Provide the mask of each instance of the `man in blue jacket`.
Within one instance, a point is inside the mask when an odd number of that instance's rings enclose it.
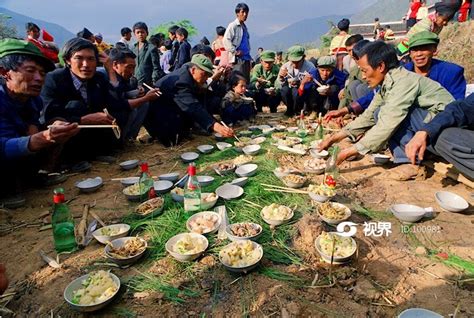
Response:
[[[316,108],[315,111],[318,112],[325,113],[329,110],[337,108],[339,104],[339,99],[338,97],[339,93],[344,87],[347,76],[344,72],[336,69],[336,62],[333,56],[323,56],[318,59],[317,66],[317,71],[315,75],[316,84],[315,103]]]
[[[436,115],[432,121],[426,124],[419,130],[405,147],[405,151],[407,156],[414,165],[418,160],[423,160],[426,149],[435,154],[439,155],[452,164],[462,173],[466,176],[474,180],[474,94],[470,94],[465,100],[458,100],[447,105],[444,111]]]

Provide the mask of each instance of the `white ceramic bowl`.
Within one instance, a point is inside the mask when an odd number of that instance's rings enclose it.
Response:
[[[390,156],[382,154],[375,154],[371,156],[375,164],[380,165],[382,165],[390,161]]]
[[[232,166],[228,169],[224,170],[220,170],[218,165],[217,165],[213,167],[215,171],[218,175],[226,175],[231,173],[236,169],[236,165],[232,163],[228,163]]]
[[[289,133],[295,133],[298,129],[298,127],[288,127],[287,130]]]
[[[345,214],[344,218],[340,219],[332,219],[325,216],[319,211],[319,206],[317,209],[319,217],[325,222],[332,225],[336,225],[340,223],[349,219],[351,215],[351,211],[348,207],[343,204],[335,202],[334,202],[329,203],[333,206],[344,209],[345,213]]]
[[[321,85],[323,86],[319,86],[318,85],[317,90],[319,93],[324,93],[331,87],[328,85]]]
[[[263,137],[257,137],[251,140],[251,143],[257,145],[262,143],[265,142],[266,138],[262,136]]]
[[[100,188],[103,184],[102,178],[101,177],[98,177],[94,178],[89,178],[76,183],[76,187],[82,192],[86,193],[90,193],[95,191]]]
[[[349,262],[357,250],[357,244],[355,240],[351,237],[350,237],[352,244],[353,248],[350,254],[350,255],[343,257],[338,257],[334,256],[333,259],[333,264],[343,264]],[[331,263],[331,255],[328,255],[323,252],[320,244],[321,236],[318,236],[315,241],[315,246],[322,259],[327,263]],[[335,235],[341,235],[337,232],[330,232],[330,234]]]
[[[120,163],[119,166],[124,170],[130,170],[135,168],[138,167],[139,161],[140,160],[135,159],[133,160],[128,160]]]
[[[236,267],[228,265],[223,262],[222,257],[223,250],[229,248],[234,244],[244,244],[246,243],[241,241],[239,242],[233,242],[225,246],[224,246],[219,254],[219,259],[220,261],[226,269],[232,272],[243,273],[245,273],[257,267],[263,256],[263,249],[261,245],[255,242],[251,241],[254,247],[254,249],[257,249],[259,253],[259,256],[255,263],[242,267]]]
[[[261,146],[259,145],[249,145],[247,146],[246,146],[242,149],[245,154],[248,155],[255,155],[261,150]]]
[[[231,181],[230,184],[235,185],[242,187],[248,182],[248,177],[240,177],[242,178],[238,178]]]
[[[160,197],[156,197],[148,200],[144,202],[137,206],[135,210],[135,214],[140,217],[142,217],[157,216],[161,214],[164,208],[165,202],[164,198]],[[137,212],[143,207],[145,207],[149,208],[149,210],[145,213],[141,213]],[[150,209],[150,206],[155,207],[155,208]],[[156,204],[159,203],[158,205]]]
[[[418,221],[423,218],[428,211],[425,209],[421,207],[415,205],[405,204],[395,204],[390,207],[389,210],[398,219],[403,222],[409,223],[413,223]]]
[[[443,316],[435,312],[426,309],[420,308],[409,308],[411,309],[407,309],[400,313],[397,317],[400,318],[443,318]]]
[[[93,312],[103,308],[110,303],[117,294],[119,292],[121,283],[119,278],[114,274],[109,272],[109,274],[116,285],[117,289],[115,293],[108,298],[97,304],[91,305],[84,305],[74,304],[72,301],[74,292],[84,287],[83,284],[89,277],[91,273],[82,276],[72,281],[65,289],[63,294],[64,298],[69,305],[74,309],[81,312]]]
[[[206,154],[212,152],[214,148],[214,146],[206,144],[207,145],[201,145],[197,147],[198,151],[199,151],[204,154]]]
[[[166,242],[165,247],[168,253],[173,256],[177,260],[183,262],[192,261],[196,259],[207,249],[208,245],[208,241],[206,237],[202,235],[195,233],[182,233],[176,235],[172,237]],[[174,245],[185,235],[190,235],[193,240],[201,240],[204,244],[204,248],[203,250],[193,254],[182,254],[178,253],[173,250]]]
[[[115,248],[119,248],[126,244],[127,242],[128,241],[132,239],[136,239],[136,237],[124,237],[116,239],[115,239],[105,246],[104,251],[106,257],[116,264],[120,266],[126,266],[134,263],[137,261],[145,254],[147,246],[147,241],[142,238],[138,238],[144,245],[145,247],[142,252],[139,253],[130,257],[118,258],[114,257],[113,254],[110,254],[111,248],[110,244]]]
[[[219,133],[215,133],[214,135],[217,141],[218,140],[223,140],[226,138],[224,137]]]
[[[173,182],[175,182],[179,180],[179,173],[177,172],[170,172],[172,173],[163,174],[158,176],[159,180],[165,180]]]
[[[218,194],[217,196],[216,194],[216,198],[213,200],[205,202],[204,199],[205,198],[211,194],[212,193],[201,193],[201,202],[200,209],[205,210],[211,209],[211,208],[215,206],[216,203],[219,198]]]
[[[160,180],[154,182],[154,188],[155,192],[159,194],[163,194],[169,192],[173,187],[173,182],[166,180]]]
[[[263,213],[263,209],[261,210],[260,215],[263,220],[268,224],[270,225],[277,226],[285,223],[289,221],[293,218],[294,214],[294,211],[290,208],[285,206],[286,209],[290,211],[289,215],[286,219],[282,220],[278,220],[266,218]]]
[[[216,143],[217,148],[222,151],[226,150],[227,149],[232,147],[233,146],[229,143],[223,142],[220,142]]]
[[[216,194],[226,200],[229,200],[239,198],[244,192],[243,188],[240,187],[235,185],[229,184],[224,184],[216,189]]]
[[[435,198],[438,204],[445,210],[446,210],[450,212],[461,212],[467,209],[469,206],[468,202],[460,196],[454,193],[453,193],[446,191],[439,191],[435,193]]]
[[[309,196],[315,201],[322,203],[326,202],[333,198],[336,195],[331,196],[327,196],[318,194],[311,192],[309,192]]]
[[[273,128],[266,128],[262,129],[263,136],[264,135],[268,135],[274,132],[276,130]]]
[[[127,177],[129,178],[125,178],[121,180],[121,184],[125,186],[130,186],[135,184],[139,182],[139,177]]]
[[[123,194],[125,195],[128,200],[133,202],[140,201],[142,197],[142,194],[129,194],[129,190],[133,185],[127,187],[122,190]]]
[[[329,155],[328,151],[325,150],[319,151],[316,149],[310,149],[310,155],[315,158],[325,158]]]
[[[286,126],[282,125],[277,125],[275,128],[276,131],[281,132],[286,130],[287,128]]]
[[[175,191],[171,191],[171,195],[174,201],[177,202],[183,202],[184,200],[184,195],[177,194]]]
[[[203,232],[202,235],[211,234],[217,232],[222,220],[219,214],[215,212],[209,211],[202,211],[204,212],[200,212],[193,215],[188,219],[186,223],[186,227],[189,231],[194,233],[190,223],[199,217],[212,216],[216,216],[217,220],[213,227]]]
[[[232,241],[252,240],[255,241],[262,235],[263,231],[263,229],[261,225],[255,223],[247,222],[244,222],[240,223],[236,223],[227,225],[226,230],[227,237]],[[244,237],[238,236],[233,234],[231,230],[232,226],[234,226],[242,223],[246,223],[249,224],[258,231],[256,235],[250,236],[242,236]]]
[[[98,229],[93,232],[92,233],[93,237],[98,241],[103,244],[108,244],[106,243],[116,239],[127,236],[130,229],[130,225],[126,224],[112,224],[114,225],[109,225]],[[103,230],[107,230],[108,229],[115,230],[119,230],[118,234],[112,235],[105,235],[103,234]]]
[[[210,176],[196,176],[197,180],[202,188],[203,187],[210,185],[215,180],[214,177]]]
[[[285,177],[282,177],[281,179],[284,184],[288,187],[291,188],[298,189],[302,187],[303,187],[307,180],[305,177],[303,181],[304,182],[298,183],[286,180]]]
[[[194,161],[199,158],[199,154],[194,152],[186,152],[181,155],[181,158],[184,163],[189,163]]]
[[[256,164],[246,164],[237,168],[235,172],[239,177],[250,177],[256,174],[258,167]]]

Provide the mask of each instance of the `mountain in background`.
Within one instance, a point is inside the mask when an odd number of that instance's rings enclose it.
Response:
[[[28,22],[33,22],[39,26],[40,28],[44,29],[54,37],[56,44],[60,47],[68,40],[76,36],[74,34],[58,24],[52,23],[22,15],[4,8],[0,8],[0,12],[10,17],[7,21],[8,24],[15,27],[17,32],[18,36],[23,38],[26,37],[25,24]]]
[[[321,36],[328,32],[330,28],[330,22],[336,23],[345,16],[331,15],[330,16],[326,16],[309,19],[305,19],[290,25],[274,33],[263,36],[255,36],[251,38],[252,42],[252,48],[263,47],[264,49],[279,50],[285,51],[291,46],[298,44],[310,46],[314,47],[319,45]]]

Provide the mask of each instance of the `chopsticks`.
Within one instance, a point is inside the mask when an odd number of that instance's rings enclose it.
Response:
[[[150,90],[153,90],[154,88],[150,86],[145,83],[142,83],[143,85],[144,86]],[[161,97],[162,93],[158,91],[154,93],[156,94],[155,95],[159,97],[160,95]]]
[[[116,128],[119,126],[115,124],[111,124],[113,125],[78,125],[77,128],[82,128],[80,129],[87,128]],[[48,125],[47,128],[60,127],[62,127],[62,125]]]
[[[230,129],[223,121],[219,122],[225,127],[229,129]],[[242,142],[241,141],[234,133],[234,136],[238,142]]]
[[[292,188],[285,187],[267,184],[261,183],[261,185],[266,187],[268,188],[263,188],[267,191],[276,192],[291,193],[304,194],[308,194],[308,191],[300,190]]]

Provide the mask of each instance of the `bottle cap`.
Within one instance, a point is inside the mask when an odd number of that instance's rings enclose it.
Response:
[[[145,162],[141,164],[140,167],[141,168],[141,172],[148,172],[148,164],[149,163]]]
[[[53,202],[56,203],[63,203],[65,201],[64,190],[63,188],[58,188],[53,191],[54,195],[53,196]]]
[[[191,176],[195,176],[196,174],[196,167],[192,162],[190,165],[189,163],[188,170],[188,174]]]

